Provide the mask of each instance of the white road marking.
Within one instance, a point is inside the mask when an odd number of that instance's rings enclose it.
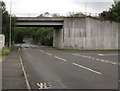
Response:
[[[22,69],[25,79],[26,84],[29,91],[31,91],[31,89],[27,76],[27,74],[24,67],[22,58],[19,52],[19,57]],[[19,48],[18,53],[20,50]]]
[[[47,53],[45,53],[51,56],[53,54]]]
[[[98,54],[99,56],[103,56],[105,54]]]
[[[40,52],[44,52],[45,51],[39,50]]]
[[[82,57],[87,58],[101,62],[110,63],[116,65],[120,65],[117,63],[106,60],[102,59],[97,59],[93,57],[89,56],[82,55]],[[72,54],[76,56],[81,56],[78,54]],[[105,54],[97,54],[103,56]]]
[[[99,61],[104,62],[106,61],[102,59]]]
[[[64,59],[57,56],[53,56],[56,58],[64,61],[68,61]]]
[[[35,49],[38,51],[39,51],[39,49]]]
[[[98,61],[100,61],[100,59],[95,59]]]
[[[18,50],[19,53],[20,49],[20,47]]]
[[[93,60],[95,60],[95,58],[90,58]]]
[[[46,89],[51,88],[51,86],[50,84],[48,88],[47,83],[37,83],[37,85],[39,88],[37,89]]]
[[[83,56],[86,58],[87,58],[87,56]]]
[[[97,54],[100,56],[115,56],[119,54],[117,54]]]
[[[72,64],[76,66],[77,66],[90,71],[100,75],[103,74],[99,72],[89,68],[75,63]]]
[[[93,57],[88,56],[89,59]]]
[[[118,63],[112,62],[109,63],[113,64],[117,64]]]
[[[105,60],[106,63],[109,63],[111,61]]]

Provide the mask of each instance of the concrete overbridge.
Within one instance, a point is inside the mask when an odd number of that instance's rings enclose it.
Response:
[[[64,48],[81,49],[118,49],[118,26],[119,24],[115,22],[107,21],[103,21],[86,17],[55,17],[57,18],[51,17],[43,17],[39,18],[35,17],[17,17],[16,27],[54,27],[53,46],[59,48]]]
[[[62,18],[56,18],[58,17],[55,18],[51,17],[53,18],[49,17],[44,17],[40,18],[34,17],[17,17],[17,21],[16,26],[21,27],[62,27],[63,26],[63,22],[65,20]]]

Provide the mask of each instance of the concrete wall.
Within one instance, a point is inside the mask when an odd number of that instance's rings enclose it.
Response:
[[[64,31],[64,42],[63,40],[64,44],[64,48],[75,48],[79,49],[83,48],[84,44],[84,40],[83,42],[85,35],[85,18],[65,18],[64,21],[64,27],[63,25]]]
[[[102,21],[89,18],[66,18],[64,20],[63,32],[64,31],[63,37],[64,35],[63,42],[63,46],[60,47],[65,48],[84,49],[118,49],[118,23],[107,21]]]
[[[86,49],[118,49],[118,23],[107,21],[102,21],[89,18],[86,18],[86,36],[85,43],[86,43],[84,47]]]
[[[0,9],[0,34],[2,34],[2,11]]]
[[[1,34],[0,35],[0,51],[5,45],[5,36]]]
[[[54,28],[53,35],[53,46],[57,48],[63,48],[63,28]]]

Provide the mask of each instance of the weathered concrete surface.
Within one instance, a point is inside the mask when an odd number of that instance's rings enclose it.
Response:
[[[86,43],[84,47],[86,49],[118,49],[118,23],[107,21],[102,21],[89,18],[86,18],[86,38],[85,43]]]
[[[107,21],[103,21],[90,18],[86,17],[87,18],[83,17],[74,18],[76,17],[62,18],[44,17],[45,18],[25,17],[18,17],[17,24],[17,26],[35,26],[42,27],[40,26],[49,27],[54,27],[54,35],[53,46],[59,48],[65,48],[82,49],[118,49],[118,23]]]
[[[41,27],[57,27],[55,26],[60,27],[64,26],[63,25],[63,20],[64,22],[63,18],[59,18],[55,17],[57,18],[49,17],[44,17],[40,18],[34,17],[17,17],[17,19],[16,26],[21,27],[32,27],[30,26],[38,27],[36,26]]]
[[[0,9],[0,34],[2,34],[2,11]]]
[[[61,28],[54,28],[53,39],[53,46],[57,48],[63,48],[63,37],[64,39],[63,35],[64,37],[63,33],[63,29]]]
[[[84,43],[83,44],[84,40],[83,42],[85,35],[85,18],[65,18],[64,21],[64,28],[63,26],[64,30],[64,48],[78,48],[78,49],[82,48]]]
[[[107,21],[102,21],[89,18],[65,18],[64,21],[64,28],[63,26],[64,32],[64,43],[63,48],[84,49],[118,49],[118,23]]]

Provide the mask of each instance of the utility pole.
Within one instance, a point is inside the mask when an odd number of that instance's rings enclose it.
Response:
[[[11,28],[12,23],[11,25],[12,21],[12,18],[11,20],[12,14],[12,0],[11,0],[10,5],[10,24],[9,37],[9,47],[11,50],[11,30],[12,26]]]
[[[87,0],[85,0],[85,15],[87,15]]]

